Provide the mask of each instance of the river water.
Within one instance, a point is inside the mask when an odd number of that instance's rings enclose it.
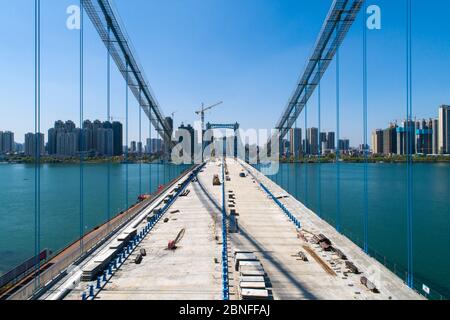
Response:
[[[177,177],[187,166],[180,166],[157,164],[150,165],[146,164],[83,164],[83,171],[84,184],[83,196],[84,228],[86,232],[105,222],[136,202],[139,195],[144,193],[155,192],[159,186]],[[30,257],[34,256],[35,232],[35,165],[17,164],[0,164],[0,275],[13,268]],[[80,237],[80,166],[75,164],[53,165],[47,164],[41,166],[41,249],[47,248],[56,253]],[[108,197],[108,175],[111,187]],[[128,201],[126,195],[128,179]]]
[[[450,296],[450,202],[450,164],[413,164],[413,248],[415,288],[423,294],[423,284],[432,289],[429,298],[438,299]],[[279,173],[271,178],[308,207],[363,248],[363,219],[365,210],[364,199],[364,164],[342,163],[337,166],[336,164],[282,164]],[[368,244],[370,254],[388,267],[400,277],[406,280],[407,252],[406,214],[407,206],[407,172],[405,164],[368,164]]]
[[[422,290],[423,283],[432,289],[431,298],[450,297],[450,164],[414,164],[414,272],[416,289]],[[363,246],[364,180],[364,164],[343,164],[339,164],[339,178],[336,164],[283,164],[279,173],[271,178],[326,220],[359,245]],[[400,277],[405,280],[407,260],[406,213],[407,186],[406,181],[406,164],[368,164],[368,200],[369,234],[368,241],[370,254],[386,265]],[[142,193],[154,192],[158,186],[178,176],[185,167],[156,164],[149,165],[129,164],[84,164],[84,189],[83,196],[86,232],[108,220],[108,195],[107,191],[108,169],[111,183],[110,206],[109,218],[127,207],[126,192],[127,170],[128,166],[128,205],[135,203],[138,195]],[[35,169],[33,165],[15,164],[0,164],[0,275],[30,257],[34,255],[34,225]],[[41,224],[42,228],[41,247],[50,249],[56,252],[80,237],[80,166],[67,165],[43,165],[41,169]]]

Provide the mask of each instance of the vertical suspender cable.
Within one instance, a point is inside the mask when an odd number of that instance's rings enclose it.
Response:
[[[338,47],[336,54],[336,128],[337,126],[336,138],[337,142],[336,147],[336,229],[339,233],[341,230],[340,194],[340,144],[339,146],[340,138],[340,50]],[[338,26],[339,29],[339,23]]]
[[[151,179],[152,175],[151,173],[152,167],[152,126],[151,120],[152,114],[151,107],[149,107],[149,141],[147,144],[147,149],[149,160],[148,159],[149,165],[149,194],[152,194],[152,183]]]
[[[84,127],[83,126],[84,116],[84,13],[83,0],[80,0],[80,37],[79,41],[80,49],[80,68],[79,73],[80,77],[79,92],[80,96],[79,98],[80,128]],[[84,253],[84,181],[83,152],[84,148],[81,149],[80,156],[80,227],[80,254]]]
[[[157,180],[156,182],[157,184],[156,187],[158,191],[160,186],[161,164],[161,160],[159,159],[159,155],[158,155],[156,164],[157,164],[156,170],[157,170]],[[156,129],[156,137],[158,137],[158,131],[159,127],[154,129]],[[158,154],[159,154],[161,150],[160,149],[158,145]]]
[[[111,46],[111,27],[108,22],[108,32],[107,61],[107,121],[110,121],[111,117],[111,58],[110,53],[111,49],[110,44]],[[107,226],[108,232],[110,228],[111,212],[111,158],[107,165],[107,222]],[[121,150],[119,150],[118,154],[121,155]],[[122,146],[119,147],[122,148]],[[112,152],[115,153],[117,152]]]
[[[128,67],[129,69],[128,60],[126,63],[126,150],[125,155],[126,177],[126,181],[125,194],[126,210],[128,210],[129,206],[129,169],[128,160],[129,152],[128,154],[129,144],[128,146],[129,140],[129,117],[128,108],[129,98],[128,100],[129,90],[128,86],[129,78],[129,72]]]
[[[283,182],[284,184],[283,177],[283,167],[284,161],[283,163],[285,156],[285,139],[286,138],[282,137],[281,142],[282,150],[281,159],[280,168],[279,183],[278,185],[283,188]]]
[[[39,253],[40,255],[40,216],[41,212],[40,201],[40,101],[40,37],[41,33],[40,18],[40,0],[35,0],[35,255],[36,259],[35,270],[35,290],[38,290],[40,283],[40,278],[39,274],[40,264]]]
[[[305,105],[305,155],[304,160],[305,188],[304,192],[305,196],[305,204],[308,208],[308,161],[308,157],[310,153],[310,147],[308,141],[308,107],[309,106]]]
[[[407,0],[407,30],[406,34],[407,40],[407,79],[406,83],[407,89],[407,126],[406,131],[407,153],[407,245],[408,269],[407,282],[408,286],[412,288],[414,286],[413,267],[413,200],[412,196],[413,190],[413,161],[412,157],[413,153],[413,140],[414,134],[413,129],[414,127],[412,122],[413,118],[412,114],[413,110],[412,87],[412,15],[411,0]]]
[[[364,154],[364,179],[363,202],[364,211],[363,214],[363,235],[364,241],[363,248],[365,253],[368,253],[368,147],[367,149],[368,141],[368,88],[367,81],[368,83],[367,60],[367,31],[366,22],[364,18],[362,19],[363,37],[363,126],[364,146],[363,150]],[[364,1],[364,12],[368,11],[367,10],[367,1]]]
[[[321,217],[321,212],[322,204],[321,206],[322,199],[322,195],[321,172],[321,164],[322,146],[321,131],[322,131],[321,120],[321,77],[319,77],[318,90],[318,162],[317,166],[318,180],[318,189],[317,191],[318,193],[317,200],[318,198],[317,209],[318,216]],[[318,63],[319,73],[321,73],[321,56]]]
[[[297,199],[299,199],[298,194],[298,177],[297,173],[298,167],[298,161],[300,156],[300,152],[301,138],[299,142],[298,140],[298,116],[295,122],[295,128],[293,136],[294,140],[293,146],[294,148],[294,159],[295,157],[294,166],[295,187],[295,191],[294,194]],[[298,105],[296,105],[296,109],[295,112],[297,115],[298,109]]]
[[[139,88],[139,141],[140,145],[138,149],[139,155],[139,195],[142,195],[142,109],[141,88]]]

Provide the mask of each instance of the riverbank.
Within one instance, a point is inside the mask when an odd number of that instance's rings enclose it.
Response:
[[[82,163],[91,164],[104,164],[111,163],[115,164],[126,163],[151,163],[161,161],[161,158],[158,156],[147,156],[137,157],[133,155],[126,158],[124,156],[110,157],[85,157],[81,159],[78,157],[63,158],[59,157],[40,157],[40,164],[79,164],[82,159]],[[35,159],[32,157],[12,156],[8,156],[0,160],[0,163],[19,164],[35,164]]]
[[[317,156],[306,158],[284,158],[280,159],[281,164],[282,163],[335,163],[337,158],[333,155],[328,155],[323,157],[317,157]],[[370,163],[388,163],[392,164],[399,163],[407,163],[408,160],[406,156],[387,156],[383,157],[379,156],[369,156],[367,160],[369,164]],[[428,163],[432,164],[439,163],[450,163],[450,156],[413,156],[413,163]],[[366,158],[359,156],[343,156],[340,158],[340,162],[349,163],[364,163]]]

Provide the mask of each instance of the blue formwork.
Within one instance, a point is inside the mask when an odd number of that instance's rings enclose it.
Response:
[[[300,229],[301,228],[301,224],[299,220],[286,208],[284,204],[281,203],[265,185],[261,182],[259,182],[259,184],[261,187],[272,199],[280,208],[286,215],[294,224],[296,227],[296,228]],[[257,178],[253,176],[254,175],[251,175],[255,178]]]
[[[225,208],[225,159],[222,165],[222,231],[223,246],[222,251],[222,270],[223,278],[222,276],[223,282],[223,300],[229,300],[229,292],[228,269],[228,259],[227,236],[227,216]]]

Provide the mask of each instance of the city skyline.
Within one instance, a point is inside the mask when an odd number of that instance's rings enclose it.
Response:
[[[74,156],[82,152],[89,154],[95,151],[98,155],[111,156],[119,156],[125,154],[126,144],[123,143],[123,124],[117,121],[112,122],[96,120],[92,121],[86,118],[83,123],[83,128],[78,128],[75,123],[71,120],[64,121],[60,120],[55,121],[54,126],[47,130],[47,135],[43,133],[38,133],[40,136],[40,155],[57,156]],[[35,150],[36,140],[36,134],[32,132],[26,132],[23,143],[16,141],[17,137],[13,131],[0,131],[0,154],[17,153],[32,157],[36,154]],[[129,153],[157,153],[163,151],[163,140],[160,138],[147,138],[141,142],[132,140],[128,145]],[[101,129],[97,135],[92,132],[94,128]],[[114,135],[118,136],[118,139],[114,139]],[[108,128],[112,131],[108,133]],[[110,147],[107,145],[109,140]],[[103,145],[101,148],[97,145]]]
[[[301,138],[304,134],[304,128],[291,128],[282,145],[282,154],[298,155],[303,154],[315,155],[333,152],[338,144],[340,150],[347,152],[351,149],[358,149],[355,145],[350,144],[350,139],[341,136],[338,142],[335,131],[320,131],[315,127],[308,127],[306,133],[306,140]],[[442,118],[449,122],[449,105],[441,105],[438,110],[437,118],[429,117],[418,121],[415,116],[412,125],[415,139],[413,153],[434,154],[448,154],[450,143],[448,135],[450,128],[442,126],[446,122],[438,120]],[[399,119],[390,122],[388,129],[374,129],[371,134],[371,138],[368,147],[373,154],[398,154],[402,155],[407,153],[406,139],[398,131],[406,127],[406,120],[402,121],[399,127]],[[26,133],[23,143],[18,142],[14,131],[0,131],[0,153],[15,152],[29,154],[34,148],[27,148],[27,135],[30,142],[35,133]],[[162,150],[163,141],[158,137],[142,138],[142,142],[133,140],[129,141],[128,146],[131,153],[149,152],[147,150]],[[118,155],[125,152],[126,143],[123,142],[123,125],[117,121],[112,122],[96,120],[92,122],[87,118],[83,123],[83,129],[77,134],[81,134],[87,126],[101,126],[110,124],[112,130],[115,123],[120,125],[122,143],[115,143],[113,154]],[[73,130],[79,129],[73,121],[69,120],[65,122],[57,120],[52,128],[48,129],[47,141],[44,133],[44,149],[49,155],[56,154],[56,146],[51,146],[49,140],[55,133],[55,127],[68,125]],[[182,123],[178,129],[196,130],[190,125],[186,125]],[[439,141],[445,132],[447,141],[444,146],[444,141]],[[434,128],[439,129],[440,135],[436,132],[430,131]],[[110,154],[100,150],[99,154]],[[397,141],[402,142],[402,149],[400,147]],[[444,148],[442,153],[439,148]],[[433,139],[429,143],[427,139]],[[361,143],[359,149],[363,148]],[[72,156],[76,153],[74,149]],[[149,149],[149,142],[152,144]],[[97,140],[92,136],[91,139]]]
[[[420,120],[416,119],[409,121],[404,119],[399,126],[398,121],[394,121],[390,123],[388,128],[384,129],[374,129],[371,135],[371,145],[373,154],[392,155],[404,155],[410,152],[413,154],[436,155],[441,154],[450,154],[450,105],[441,105],[438,110],[438,117],[425,118]],[[409,140],[413,141],[409,147]]]

